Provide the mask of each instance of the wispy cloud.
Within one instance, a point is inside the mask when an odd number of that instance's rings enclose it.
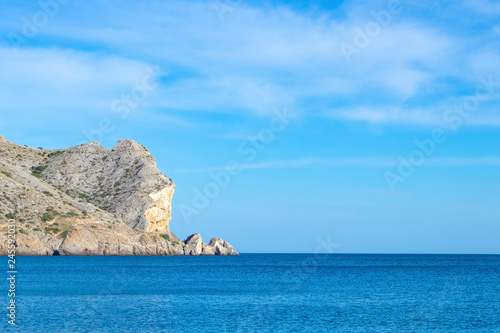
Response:
[[[454,25],[440,25],[426,20],[424,15],[412,15],[410,5],[420,10],[433,10],[415,2],[402,3],[403,13],[392,18],[391,23],[347,65],[340,48],[340,43],[353,41],[357,32],[374,19],[369,13],[386,9],[386,1],[346,2],[333,12],[310,8],[300,11],[281,5],[256,6],[242,3],[221,21],[210,2],[146,1],[139,6],[124,0],[111,3],[104,2],[72,3],[16,56],[4,45],[0,52],[0,61],[5,78],[0,85],[0,97],[9,102],[0,106],[1,111],[27,108],[50,111],[84,108],[98,112],[109,112],[107,102],[114,99],[122,86],[134,86],[142,68],[147,65],[159,65],[169,75],[145,107],[162,113],[174,110],[245,114],[251,116],[267,114],[279,105],[287,105],[306,114],[324,114],[329,118],[383,124],[414,124],[426,126],[434,122],[440,106],[451,95],[463,94],[463,88],[474,84],[479,72],[492,72],[498,69],[494,33],[484,37],[475,33],[458,36]],[[486,10],[495,11],[498,5],[470,0],[462,6],[446,7],[446,13],[460,20],[464,13],[483,15]],[[9,16],[0,24],[0,28],[19,33],[22,24],[21,17]],[[478,114],[475,124],[488,124],[486,115]],[[84,20],[80,14],[91,12],[93,17],[92,21]],[[451,80],[463,82],[460,87],[441,82]],[[16,94],[13,87],[23,87],[23,94]],[[112,6],[114,16],[106,14]],[[341,112],[328,112],[341,107]],[[492,26],[488,31],[499,30]]]
[[[397,167],[400,163],[399,159],[386,157],[347,158],[311,158],[305,158],[293,160],[272,160],[253,163],[243,163],[239,165],[241,170],[268,169],[274,169],[297,168],[312,166],[331,168],[341,168],[345,167],[354,168],[378,168]],[[425,165],[435,167],[456,167],[479,166],[496,166],[500,165],[500,157],[482,157],[460,158],[446,157],[448,158],[430,158],[426,160]],[[171,170],[171,172],[180,173],[201,173],[224,170],[226,166],[217,166],[215,167],[191,168],[180,168]]]
[[[0,47],[0,64],[2,64],[2,82],[0,86],[0,98],[2,102],[0,106],[1,111],[13,110],[30,113],[43,112],[47,115],[55,113],[59,114],[74,111],[99,112],[110,109],[111,102],[125,92],[142,82],[148,64],[144,62],[133,60],[111,55],[105,55],[73,50],[29,49],[22,49],[17,52],[5,47]]]

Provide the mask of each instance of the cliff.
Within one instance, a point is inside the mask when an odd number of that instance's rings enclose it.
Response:
[[[0,136],[0,254],[5,255],[7,251],[7,224],[9,219],[16,220],[17,238],[17,254],[24,255],[232,255],[238,254],[229,243],[215,237],[206,245],[199,234],[195,234],[182,241],[170,231],[171,203],[176,185],[158,169],[154,158],[145,147],[131,140],[121,140],[110,150],[94,142],[62,150],[46,150],[17,145]]]

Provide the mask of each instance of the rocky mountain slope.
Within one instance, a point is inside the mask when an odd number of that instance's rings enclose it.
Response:
[[[16,221],[17,237],[17,254],[22,255],[232,255],[238,254],[229,243],[215,237],[206,245],[199,234],[195,234],[182,241],[170,231],[171,201],[176,185],[157,168],[155,160],[145,147],[131,140],[121,140],[110,150],[94,142],[62,150],[46,150],[17,145],[0,136],[0,255],[7,254],[7,225],[9,218]]]

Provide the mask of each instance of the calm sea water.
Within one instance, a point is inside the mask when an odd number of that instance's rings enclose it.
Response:
[[[18,257],[17,331],[24,332],[390,332],[500,332],[500,256],[434,255],[366,255],[244,254],[236,257]],[[2,331],[13,331],[6,323],[6,315],[2,315]],[[7,282],[2,282],[2,300],[6,304]]]

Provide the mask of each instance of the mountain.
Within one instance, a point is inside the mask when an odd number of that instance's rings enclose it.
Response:
[[[176,185],[157,168],[155,159],[145,147],[132,140],[121,140],[110,150],[96,142],[59,150],[47,150],[18,145],[0,136],[0,255],[7,254],[8,221],[13,219],[16,224],[16,254],[21,255],[238,255],[229,243],[219,238],[214,238],[206,245],[199,234],[194,234],[182,241],[170,231],[171,203]]]

